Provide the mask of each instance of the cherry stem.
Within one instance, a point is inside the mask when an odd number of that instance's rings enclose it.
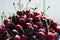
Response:
[[[6,40],[9,40],[13,37],[10,37]]]
[[[20,9],[21,11],[21,5],[22,4],[18,3]]]
[[[40,13],[42,13],[42,17],[43,16],[47,15],[44,13],[51,7],[49,6],[48,5],[47,9],[43,10],[45,11]],[[48,14],[47,16],[49,17]]]
[[[17,10],[14,2],[13,5],[16,12]]]
[[[29,4],[31,0],[29,0],[26,5],[26,11],[28,8],[28,4]]]
[[[42,24],[43,24],[43,23],[40,18],[39,16],[38,20],[39,19]]]
[[[21,31],[22,30],[25,35],[25,32],[22,27]]]
[[[2,21],[2,26],[4,23],[4,12],[2,12],[2,17],[1,15]]]
[[[29,21],[34,25],[34,22],[33,24],[32,20]]]
[[[49,26],[47,20],[46,22],[48,33],[50,30],[49,31],[51,21],[49,19]]]
[[[49,26],[46,20],[47,29],[49,33]]]
[[[47,15],[45,13],[50,7],[49,5],[46,10],[45,9],[43,13],[42,11],[42,16]],[[50,30],[49,31],[50,24],[49,26],[47,20],[46,22],[48,33]],[[50,23],[50,22],[49,21],[49,23]]]

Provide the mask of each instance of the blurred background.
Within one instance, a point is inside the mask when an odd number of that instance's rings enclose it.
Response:
[[[51,7],[45,12],[47,15],[58,23],[59,26],[60,24],[60,4],[59,6],[60,0],[31,0],[31,1],[28,6],[29,7],[33,7],[33,8],[39,5],[39,6],[37,11],[40,12],[44,10],[49,6]],[[13,2],[14,4],[15,2],[17,10],[19,10],[19,5],[18,7],[17,3],[21,2],[23,5],[24,6],[23,9],[25,9],[26,5],[28,1],[29,0],[0,0],[0,15],[1,17],[3,10],[5,12],[4,15],[6,15],[8,18],[10,12],[11,14],[16,12],[15,11],[15,10],[13,6]],[[1,18],[0,16],[0,18],[0,25],[2,21]]]

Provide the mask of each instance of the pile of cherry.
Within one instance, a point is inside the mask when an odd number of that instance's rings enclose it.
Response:
[[[0,40],[58,40],[58,37],[60,33],[60,28],[58,26],[57,28],[57,23],[51,19],[49,18],[43,17],[45,16],[40,15],[40,13],[36,12],[31,13],[31,12],[27,10],[26,11],[22,10],[24,11],[17,11],[17,15],[12,14],[14,15],[12,17],[11,15],[8,19],[10,20],[5,19],[4,21],[4,25],[0,25]]]

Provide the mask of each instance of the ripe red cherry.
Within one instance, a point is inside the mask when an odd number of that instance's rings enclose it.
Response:
[[[28,36],[24,35],[22,35],[22,40],[27,40],[28,38]]]
[[[27,18],[29,18],[33,17],[33,14],[32,13],[28,13],[27,16]]]
[[[18,23],[19,24],[23,26],[25,24],[26,20],[26,18],[21,17],[17,20],[19,20]]]
[[[15,29],[19,30],[22,29],[22,26],[18,24],[15,26]]]
[[[25,33],[21,25],[17,24],[15,27],[15,29],[19,30],[20,32]]]
[[[13,40],[22,40],[21,37],[22,36],[16,35]]]
[[[34,30],[38,31],[39,29],[37,25],[33,25]]]
[[[37,12],[33,12],[34,14],[34,16],[40,15],[41,14]]]
[[[6,28],[6,26],[4,25],[0,25],[0,33],[2,33]]]
[[[43,36],[44,38],[45,34],[44,32],[38,32],[37,35],[37,37],[42,37]]]
[[[54,33],[56,31],[54,29],[50,28],[50,32]]]
[[[54,29],[56,29],[57,25],[57,22],[52,22],[51,26],[50,27]]]
[[[40,28],[39,31],[40,32],[44,32],[45,33],[46,32],[45,29]]]
[[[27,17],[26,22],[32,23],[33,18],[28,18]]]
[[[27,25],[28,27],[33,25],[30,23],[26,23],[26,27]]]
[[[56,30],[55,28],[56,32],[60,33],[60,26],[57,26]]]
[[[26,19],[26,15],[22,16],[19,18],[23,18]]]
[[[46,34],[46,39],[49,40],[55,40],[55,37],[54,33],[48,32],[47,36]]]

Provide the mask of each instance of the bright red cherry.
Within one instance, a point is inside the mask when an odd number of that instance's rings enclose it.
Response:
[[[57,26],[56,30],[55,28],[56,32],[60,33],[60,26]]]
[[[22,29],[22,26],[18,24],[15,26],[15,29],[19,30]]]
[[[22,36],[16,35],[13,40],[22,40],[21,37]]]
[[[47,36],[46,34],[46,39],[49,40],[55,40],[55,37],[54,33],[48,32]]]

